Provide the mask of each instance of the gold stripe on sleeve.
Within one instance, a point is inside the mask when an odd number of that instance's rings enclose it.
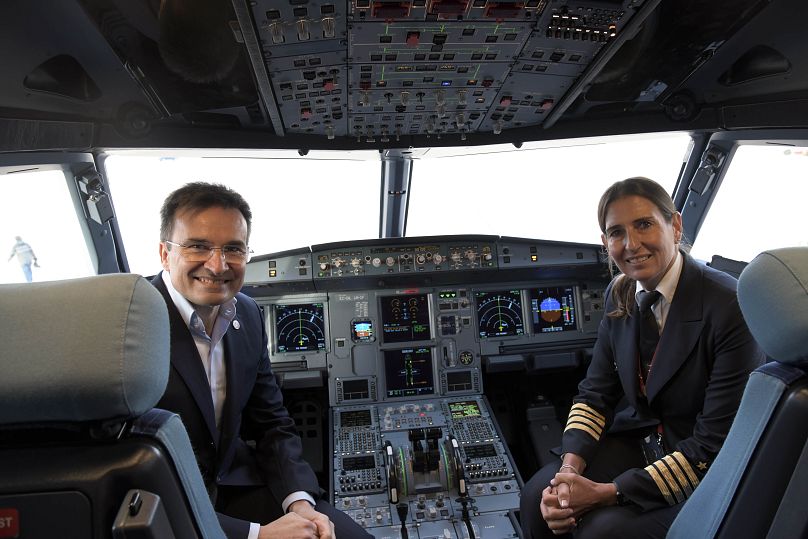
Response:
[[[684,501],[686,497],[682,490],[682,488],[673,473],[664,457],[656,461],[657,469],[660,472],[672,494],[676,499],[677,503]]]
[[[693,490],[691,484],[685,476],[680,464],[672,455],[667,455],[662,459],[674,475],[683,492],[685,500],[691,495]]]
[[[593,416],[593,418],[603,425],[605,425],[606,420],[605,416],[590,406],[584,403],[574,403],[571,408],[571,412],[575,410],[582,411]]]
[[[688,460],[686,458],[681,452],[676,451],[670,455],[678,462],[680,466],[687,476],[694,490],[700,482]]]
[[[568,430],[581,430],[592,436],[597,442],[600,438],[600,432],[597,432],[588,425],[582,423],[576,422],[568,422],[564,430],[565,432]]]
[[[668,489],[664,480],[661,476],[656,468],[655,463],[652,463],[645,468],[645,471],[647,471],[656,484],[658,488],[668,504],[672,506],[677,503],[673,497]]]
[[[580,415],[577,413],[571,413],[566,424],[569,425],[576,423],[581,423],[590,426],[593,430],[597,432],[598,436],[602,435],[603,426],[595,422],[590,418],[586,416]]]

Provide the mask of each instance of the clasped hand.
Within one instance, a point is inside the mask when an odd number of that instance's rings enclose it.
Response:
[[[327,516],[315,510],[307,501],[300,500],[290,505],[288,514],[260,528],[259,539],[336,539],[333,524]]]
[[[577,525],[577,519],[591,509],[600,505],[605,505],[604,490],[605,484],[597,483],[575,473],[563,473],[559,472],[551,481],[549,486],[543,490],[540,505],[541,514],[551,531],[555,534],[570,533]]]

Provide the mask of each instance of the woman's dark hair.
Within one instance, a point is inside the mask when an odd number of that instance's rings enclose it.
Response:
[[[609,205],[614,202],[625,197],[638,196],[646,199],[657,207],[667,223],[671,223],[673,216],[677,211],[670,195],[664,188],[654,181],[644,177],[633,177],[614,183],[603,194],[598,205],[598,220],[601,231],[606,234],[606,218]],[[607,314],[611,318],[629,317],[634,307],[635,299],[636,281],[624,274],[616,278],[611,290],[612,298],[615,304],[615,309]],[[609,257],[610,268],[614,268],[613,260]]]
[[[239,210],[245,219],[247,225],[248,239],[251,231],[251,211],[249,205],[241,195],[224,185],[201,182],[195,182],[187,184],[168,195],[161,208],[161,222],[160,237],[161,241],[171,240],[175,217],[179,210],[200,211],[213,207]]]

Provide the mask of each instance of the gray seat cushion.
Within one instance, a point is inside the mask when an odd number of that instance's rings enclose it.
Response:
[[[131,274],[116,274],[53,282],[0,285],[0,365],[4,366],[0,388],[0,425],[86,421],[135,417],[154,407],[164,392],[168,380],[170,347],[168,317],[165,302],[155,288],[142,277]]]
[[[743,271],[738,282],[738,297],[743,314],[751,333],[769,357],[779,362],[795,364],[808,361],[808,346],[805,341],[808,334],[808,247],[795,247],[763,251]]]

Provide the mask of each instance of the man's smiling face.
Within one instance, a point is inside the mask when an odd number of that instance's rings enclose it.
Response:
[[[203,306],[220,305],[230,300],[241,289],[245,274],[245,264],[228,264],[217,248],[205,262],[192,262],[182,257],[182,248],[160,242],[160,253],[163,269],[168,271],[174,288],[193,304]],[[181,245],[197,244],[219,247],[230,245],[246,249],[248,238],[248,230],[246,220],[238,209],[217,207],[211,207],[203,210],[191,210],[179,209],[176,214],[170,241]]]

